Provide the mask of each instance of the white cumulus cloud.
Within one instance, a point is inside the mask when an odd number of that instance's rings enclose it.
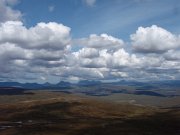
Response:
[[[4,23],[1,23],[0,26],[0,43],[7,42],[13,43],[17,45],[17,46],[21,46],[23,48],[42,49],[63,49],[68,45],[70,44],[70,28],[61,24],[55,23],[56,22],[42,23],[44,22],[39,23],[35,26],[30,28],[29,29],[24,26],[23,27],[23,23],[19,21],[8,21]]]
[[[82,46],[83,47],[95,48],[100,49],[115,49],[123,46],[124,44],[123,40],[119,39],[109,35],[105,34],[98,35],[94,34],[91,34],[88,38],[84,38],[76,40],[76,44],[78,44]]]
[[[171,49],[174,49],[180,47],[180,40],[179,36],[174,35],[170,32],[162,28],[155,25],[152,25],[154,26],[143,28],[144,27],[139,27],[135,34],[132,34],[131,36],[132,44],[135,50],[139,52],[148,53],[154,53],[165,52]]]
[[[19,0],[0,0],[0,22],[13,21],[21,20],[22,16],[22,13],[20,11],[16,10],[15,10],[11,7],[16,4],[18,1]]]

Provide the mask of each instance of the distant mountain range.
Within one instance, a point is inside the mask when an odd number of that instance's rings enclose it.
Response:
[[[100,81],[82,80],[75,84],[75,83],[66,82],[64,81],[60,81],[59,83],[55,84],[48,83],[48,82],[43,84],[33,83],[28,83],[10,82],[0,82],[0,87],[15,87],[27,89],[68,89],[74,87],[82,87],[97,86],[110,85],[135,86],[139,88],[139,90],[148,90],[157,88],[162,87],[167,87],[180,88],[180,80],[173,80],[155,81],[143,82],[133,81],[129,81],[123,80],[118,82],[114,82],[104,83]]]
[[[0,82],[0,87],[14,87],[28,89],[50,89],[50,88],[54,89],[59,88],[69,88],[71,85],[71,83],[62,81],[56,84],[54,84],[48,83],[49,82],[43,84],[33,83],[27,83],[11,82]]]

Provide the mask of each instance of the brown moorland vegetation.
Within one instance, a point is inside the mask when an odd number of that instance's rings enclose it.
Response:
[[[58,97],[46,97],[46,99],[40,98],[39,100],[35,99],[34,100],[30,99],[22,101],[6,103],[0,105],[0,134],[5,135],[180,135],[180,109],[178,108],[158,109],[158,108],[135,105],[127,103],[120,103],[116,104],[111,102],[107,102],[98,100],[85,98],[71,95],[72,94],[59,94]]]

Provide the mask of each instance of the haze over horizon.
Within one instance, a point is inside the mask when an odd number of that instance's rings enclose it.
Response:
[[[55,83],[62,80],[75,82],[79,80],[122,80],[176,80],[180,79],[180,0],[115,0],[111,1],[107,0],[42,0],[0,0],[0,81],[38,82],[39,83],[48,82]]]

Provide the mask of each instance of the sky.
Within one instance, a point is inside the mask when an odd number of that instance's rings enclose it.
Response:
[[[41,83],[49,82],[54,83],[61,81],[65,81],[76,82],[80,80],[96,80],[107,81],[130,80],[142,81],[159,80],[173,80],[180,79],[180,0],[88,0],[0,0],[0,81],[36,82]]]

